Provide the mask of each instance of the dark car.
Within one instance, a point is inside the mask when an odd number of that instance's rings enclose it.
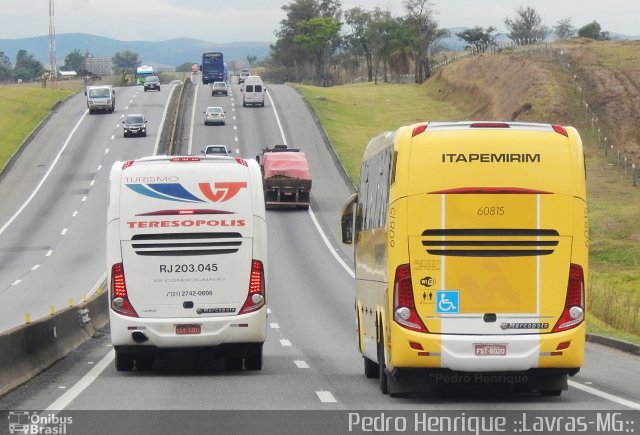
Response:
[[[144,91],[151,90],[155,90],[160,91],[160,82],[158,77],[156,76],[149,76],[145,78],[144,85]]]
[[[124,132],[124,137],[137,136],[146,136],[146,125],[147,121],[143,114],[131,114],[126,116],[123,122]]]

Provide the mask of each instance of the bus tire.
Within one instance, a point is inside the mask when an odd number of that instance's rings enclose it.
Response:
[[[115,354],[115,366],[117,371],[131,371],[133,368],[134,360],[130,354],[124,354],[116,349]]]
[[[263,354],[262,344],[258,344],[251,352],[249,352],[245,359],[245,368],[249,371],[253,371],[262,370]]]
[[[363,357],[364,363],[364,371],[365,377],[369,379],[378,378],[380,375],[379,369],[379,365],[373,361],[366,357]]]
[[[386,367],[384,348],[384,339],[383,334],[384,333],[380,332],[377,347],[378,364],[379,380],[380,389],[383,395],[389,394],[389,378]]]

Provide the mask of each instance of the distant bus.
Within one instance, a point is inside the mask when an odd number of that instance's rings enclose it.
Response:
[[[581,140],[575,128],[547,124],[462,122],[416,124],[381,134],[370,141],[363,156],[358,193],[348,201],[342,216],[342,241],[354,245],[355,267],[355,302],[359,349],[364,358],[364,373],[367,378],[379,378],[382,393],[396,395],[430,387],[443,389],[470,384],[537,392],[543,395],[560,395],[567,387],[567,376],[576,374],[582,365],[585,351],[585,308],[588,278],[588,225],[584,160]]]
[[[202,79],[202,83],[205,84],[212,83],[216,81],[226,81],[226,65],[224,61],[222,52],[207,52],[202,55],[202,65],[201,69]]]
[[[150,66],[139,66],[136,70],[135,78],[136,84],[141,85],[143,85],[146,77],[155,75],[153,68]]]

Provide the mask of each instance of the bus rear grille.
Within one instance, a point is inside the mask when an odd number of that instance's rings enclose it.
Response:
[[[429,255],[475,257],[510,257],[550,255],[554,252],[554,248],[559,243],[557,231],[548,229],[427,229],[421,235],[426,238],[422,243]]]
[[[132,246],[136,254],[143,256],[188,256],[211,255],[229,254],[237,252],[242,244],[242,235],[239,233],[227,232],[220,232],[216,233],[175,233],[153,234],[139,234],[132,237]]]

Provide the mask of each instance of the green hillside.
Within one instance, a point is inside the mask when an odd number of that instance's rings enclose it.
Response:
[[[633,185],[632,162],[640,163],[640,42],[592,42],[579,40],[568,43],[522,49],[515,52],[482,55],[468,58],[443,68],[423,85],[362,84],[323,88],[300,86],[301,91],[318,116],[350,178],[357,184],[360,159],[367,143],[376,133],[419,121],[488,120],[513,120],[554,123],[574,126],[580,131],[585,146],[591,241],[590,261],[589,330],[640,343],[640,188]]]

